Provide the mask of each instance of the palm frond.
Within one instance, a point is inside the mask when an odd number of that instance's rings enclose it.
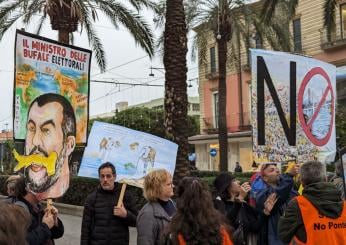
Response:
[[[38,23],[35,33],[38,35],[40,35],[43,25],[44,21],[45,21],[47,16],[46,16],[45,12],[40,18],[38,22]]]
[[[154,45],[153,35],[149,26],[143,19],[141,16],[127,9],[122,5],[118,3],[108,3],[106,4],[100,4],[99,6],[100,8],[110,20],[114,26],[118,26],[118,22],[122,24],[129,31],[133,37],[136,43],[144,49],[151,58],[154,52]]]
[[[158,8],[158,4],[152,1],[148,0],[129,0],[129,3],[138,11],[139,11],[143,8],[141,7],[145,7],[149,9],[154,10],[155,13],[157,6]]]
[[[299,0],[291,0],[289,1],[288,2],[288,10],[289,16],[288,16],[290,19],[294,17],[295,15],[296,10],[298,6]]]
[[[39,12],[42,6],[45,2],[45,0],[39,0],[37,1],[32,1],[30,5],[28,2],[24,8],[23,6],[23,14],[24,12],[23,19],[23,23],[27,26],[35,13]]]
[[[160,0],[157,5],[156,10],[154,13],[154,20],[155,28],[158,29],[163,28],[165,25],[166,6],[166,1],[164,0]]]
[[[14,15],[9,18],[6,19],[6,21],[1,23],[0,28],[0,41],[3,37],[3,36],[8,29],[20,18],[21,18],[22,15],[20,14],[16,14],[18,15]]]
[[[94,55],[97,61],[97,63],[102,73],[106,70],[106,61],[105,52],[102,45],[101,41],[98,36],[97,37],[96,31],[93,27],[90,17],[90,12],[87,7],[86,5],[80,4],[81,16],[81,21],[85,27],[89,43],[91,43],[93,51],[94,51]],[[79,1],[84,1],[82,0],[76,0]]]
[[[262,19],[265,23],[269,23],[271,20],[274,14],[276,7],[280,1],[281,0],[264,0],[264,1],[261,13]]]
[[[6,5],[1,7],[0,10],[0,26],[5,20],[6,22],[6,18],[10,16],[13,12],[19,8],[23,3],[27,1],[28,0],[17,0],[17,1],[9,3]]]
[[[196,55],[196,51],[198,47],[198,58],[199,64],[203,65],[207,64],[208,60],[207,53],[208,55],[208,42],[210,35],[211,35],[210,30],[206,29],[199,31],[198,33],[195,37],[193,41],[192,54],[192,58],[195,59]]]
[[[69,38],[69,43],[73,45],[74,45],[74,33],[70,33]]]
[[[326,27],[329,35],[335,30],[335,9],[337,2],[336,0],[325,0],[324,7],[324,27]]]

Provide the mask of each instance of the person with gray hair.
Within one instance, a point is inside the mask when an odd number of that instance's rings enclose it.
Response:
[[[317,244],[340,245],[346,244],[346,203],[341,198],[339,190],[331,183],[327,183],[326,172],[326,166],[318,161],[310,161],[305,163],[301,166],[300,173],[301,182],[304,188],[302,195],[291,200],[286,209],[284,215],[279,219],[278,231],[279,237],[284,243],[299,244]]]
[[[339,159],[336,163],[335,161],[335,174],[332,180],[331,179],[331,183],[333,183],[339,191],[340,191],[342,200],[345,200],[345,193],[343,181],[344,181],[342,177],[342,169],[341,162]]]

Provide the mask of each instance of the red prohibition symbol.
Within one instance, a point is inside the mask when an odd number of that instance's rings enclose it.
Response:
[[[319,146],[323,146],[328,143],[329,139],[330,139],[333,128],[334,118],[334,93],[330,79],[327,73],[320,67],[315,67],[308,72],[305,76],[300,87],[298,94],[298,115],[301,126],[303,130],[308,138],[314,145]],[[325,78],[326,82],[327,82],[327,86],[322,96],[314,113],[309,121],[305,121],[303,110],[303,98],[305,90],[312,77],[316,75],[320,75]],[[330,92],[331,96],[331,113],[330,126],[326,136],[320,139],[316,138],[311,132],[312,126],[318,115]]]

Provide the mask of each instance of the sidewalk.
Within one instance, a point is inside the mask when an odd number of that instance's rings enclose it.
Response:
[[[55,245],[75,245],[80,244],[81,222],[82,224],[83,206],[78,206],[60,203],[55,203],[53,204],[59,211],[59,217],[62,221],[64,225],[65,230],[64,235],[61,239],[55,240]],[[136,245],[137,235],[136,228],[130,227],[130,241],[129,245]],[[7,197],[0,195],[0,201]]]
[[[55,244],[58,245],[76,245],[80,244],[80,234],[82,218],[80,216],[76,216],[64,214],[60,214],[59,216],[62,221],[64,225],[65,230],[64,235],[62,238],[55,240]],[[137,232],[135,228],[130,227],[130,240],[129,245],[136,245],[137,236]]]

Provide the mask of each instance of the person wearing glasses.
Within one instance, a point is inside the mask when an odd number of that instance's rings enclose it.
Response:
[[[135,201],[126,191],[125,193],[122,205],[117,208],[118,199],[120,195],[121,185],[115,182],[116,178],[116,171],[114,165],[109,162],[105,162],[98,169],[100,184],[97,189],[88,196],[85,202],[81,230],[81,245],[104,245],[108,244],[127,245],[129,244],[129,226],[136,227],[136,221],[137,213]]]
[[[176,213],[176,207],[171,198],[174,195],[173,190],[172,176],[169,172],[163,169],[150,171],[145,177],[144,182],[144,196],[148,202],[140,211],[137,218],[137,245],[153,245],[162,244],[163,240],[163,232],[171,220],[172,216]]]

